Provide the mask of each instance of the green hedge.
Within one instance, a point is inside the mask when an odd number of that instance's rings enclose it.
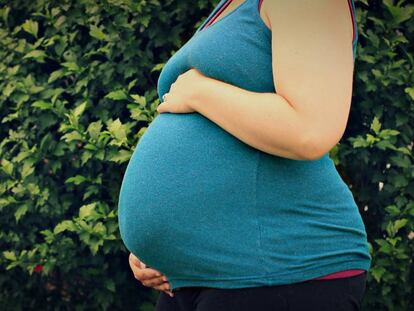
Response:
[[[0,252],[0,304],[3,310],[140,310],[150,310],[159,292],[146,288],[133,278],[127,260],[128,254],[119,237],[116,209],[121,180],[135,145],[157,113],[155,109],[159,102],[156,89],[159,72],[168,58],[186,42],[218,1],[208,0],[186,1],[128,0],[14,1],[0,1]],[[414,165],[412,148],[414,139],[414,79],[413,68],[414,7],[403,1],[356,1],[359,36],[353,102],[347,130],[342,140],[331,152],[341,174],[353,192],[366,225],[373,258],[373,266],[369,274],[364,310],[409,310],[409,304],[414,305],[413,239],[414,233]]]
[[[414,255],[414,161],[413,153],[414,131],[414,5],[408,1],[398,1],[385,0],[381,1],[356,1],[359,38],[355,75],[353,104],[346,134],[338,148],[340,167],[358,203],[367,229],[369,241],[372,247],[373,265],[369,272],[367,291],[363,310],[414,310],[414,267],[412,259]]]

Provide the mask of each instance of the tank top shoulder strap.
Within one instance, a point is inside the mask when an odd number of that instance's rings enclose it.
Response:
[[[215,16],[228,0],[220,0],[219,2],[213,9],[207,17],[197,29],[196,32],[197,33],[203,29],[206,25],[206,24],[212,20]]]
[[[348,0],[348,4],[352,20],[353,26],[353,37],[352,42],[353,50],[354,62],[356,57],[356,52],[358,41],[358,29],[356,19],[356,11],[355,7],[354,0]]]
[[[355,7],[354,0],[348,0],[349,8],[350,8],[351,16],[353,24],[353,38],[352,42],[355,43],[358,39],[358,29],[356,19],[356,11]]]
[[[269,30],[267,26],[263,21],[260,15],[260,10],[263,0],[245,0],[236,6],[238,7],[233,8],[232,12],[227,13],[226,15],[236,14],[241,15],[248,15],[256,19],[260,19],[259,22]],[[217,17],[222,14],[222,11],[234,0],[220,0],[208,16],[198,28],[195,33],[197,33],[208,27]],[[226,18],[226,16],[223,17]]]
[[[258,27],[262,30],[261,33],[262,33],[269,38],[271,37],[271,30],[267,24],[264,21],[261,15],[260,14],[262,7],[264,1],[273,1],[271,0],[244,0],[247,2],[246,5],[246,9],[244,12],[253,18],[255,24],[258,24]]]

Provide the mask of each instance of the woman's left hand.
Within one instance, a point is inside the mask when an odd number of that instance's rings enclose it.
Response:
[[[192,68],[191,69],[178,76],[177,80],[173,83],[171,85],[169,92],[165,93],[164,101],[156,108],[159,113],[167,112],[174,113],[191,113],[196,112],[193,105],[196,99],[197,94],[201,88],[202,83],[206,77],[200,72],[196,69]]]

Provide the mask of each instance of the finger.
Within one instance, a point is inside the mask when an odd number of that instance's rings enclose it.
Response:
[[[167,290],[163,290],[165,291],[161,291],[163,292],[170,296],[170,297],[174,297],[174,293],[171,292],[173,291]]]
[[[149,268],[141,269],[137,268],[133,270],[135,278],[139,279],[140,281],[147,280],[157,277],[159,277],[163,276],[162,273],[154,269]]]
[[[171,288],[169,283],[167,282],[164,283],[159,285],[154,286],[153,288],[161,291],[171,291]]]
[[[166,106],[166,102],[164,101],[163,103],[159,105],[156,109],[159,113],[163,112],[166,110],[164,109]]]
[[[137,257],[132,254],[132,257],[130,254],[130,265],[132,270],[136,273],[139,271],[137,270],[145,269],[149,271],[144,274],[151,274],[154,276],[152,277],[162,276],[162,273],[157,270],[150,268],[143,262],[138,259]]]
[[[162,285],[164,283],[168,281],[166,279],[163,275],[162,277],[158,277],[145,280],[142,281],[142,284],[146,286],[151,287]]]
[[[141,263],[141,261],[132,253],[130,253],[129,259],[130,263],[131,263],[136,266],[139,267],[140,267]]]

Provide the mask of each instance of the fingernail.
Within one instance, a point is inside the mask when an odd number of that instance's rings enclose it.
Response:
[[[163,281],[168,281],[166,277],[165,276],[161,279],[163,279]]]

